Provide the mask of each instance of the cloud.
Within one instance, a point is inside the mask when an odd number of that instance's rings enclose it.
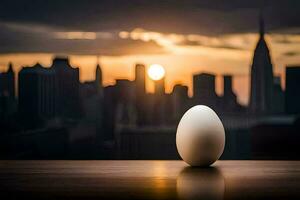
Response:
[[[93,54],[113,55],[130,54],[149,54],[164,53],[204,55],[206,47],[210,50],[216,49],[229,52],[248,51],[252,50],[257,38],[256,34],[258,27],[258,9],[261,5],[261,0],[228,2],[219,0],[201,1],[194,0],[178,1],[146,1],[133,0],[97,1],[74,1],[46,0],[42,1],[26,0],[2,0],[0,10],[0,53],[20,53],[25,52],[56,53]],[[268,31],[277,33],[271,39],[277,43],[294,45],[299,42],[299,33],[300,23],[298,15],[300,3],[290,0],[285,1],[270,1],[265,4],[264,14]],[[285,52],[292,49],[284,49]]]
[[[95,40],[96,38],[96,33],[94,32],[56,32],[55,35],[56,38],[61,39],[72,39],[70,40],[76,39],[91,40]]]
[[[290,57],[295,56],[296,56],[300,55],[300,51],[296,52],[298,51],[290,51],[288,52],[284,52],[282,55]]]
[[[93,55],[97,54],[106,55],[144,54],[149,54],[164,53],[164,50],[160,46],[153,42],[148,42],[133,40],[126,40],[119,38],[118,33],[114,31],[110,32],[106,31],[98,32],[72,31],[67,31],[64,29],[37,25],[27,24],[27,25],[15,23],[0,23],[0,36],[1,40],[0,45],[0,53],[43,53],[66,54],[72,54]]]
[[[116,36],[115,35],[114,33],[106,32],[92,32],[74,31],[71,31],[67,32],[55,32],[55,38],[60,39],[78,40],[89,40],[104,39],[108,39],[106,40],[112,39]]]
[[[140,40],[145,42],[154,41],[158,45],[172,51],[172,48],[177,47],[183,46],[188,47],[188,46],[195,47],[199,46],[200,47],[221,48],[225,49],[238,50],[251,50],[251,46],[248,44],[254,42],[256,36],[253,34],[233,34],[216,37],[214,36],[208,36],[196,34],[191,34],[183,35],[185,34],[165,33],[161,33],[157,32],[149,31],[139,28],[138,28],[129,32],[123,31],[120,32],[119,35],[120,38],[125,39]]]
[[[99,55],[113,55],[150,54],[162,54],[166,53],[178,55],[192,55],[207,56],[226,59],[241,59],[246,57],[253,51],[258,35],[255,33],[243,33],[225,34],[217,36],[211,36],[199,34],[190,34],[167,33],[148,30],[141,28],[136,28],[131,31],[108,30],[95,32],[78,30],[70,31],[63,28],[32,24],[4,23],[0,23],[0,37],[2,38],[0,46],[0,53],[47,53],[62,54]],[[294,52],[299,50],[300,35],[291,34],[283,34],[275,33],[268,36],[273,47],[275,54],[284,55],[285,52]]]
[[[195,34],[214,35],[232,33],[256,32],[257,28],[258,11],[262,4],[261,0],[243,1],[233,1],[213,0],[205,1],[193,0],[177,1],[167,0],[163,1],[153,0],[139,1],[141,0],[108,0],[72,1],[50,0],[37,1],[33,0],[2,0],[0,10],[0,21],[28,24],[34,24],[66,29],[68,31],[99,32],[115,30],[131,30],[137,27],[141,27],[158,32],[168,32],[184,34],[195,33]],[[298,17],[300,2],[292,0],[284,1],[264,1],[264,13],[268,26],[268,30],[285,30],[300,27],[300,22]]]
[[[277,43],[288,44],[299,44],[300,42],[300,34],[297,35],[293,34],[272,34],[272,40]]]
[[[220,36],[209,36],[197,34],[185,34],[165,33],[150,31],[140,28],[138,28],[131,31],[123,31],[119,32],[119,37],[123,39],[136,41],[153,42],[165,50],[169,54],[187,56],[191,55],[194,56],[204,56],[212,59],[225,61],[226,60],[238,61],[247,60],[252,56],[255,45],[258,39],[258,33],[225,34]],[[294,52],[300,52],[300,47],[299,45],[300,39],[299,35],[289,34],[280,34],[268,34],[265,36],[268,44],[271,50],[271,54],[277,59],[287,56],[289,57],[298,55]]]

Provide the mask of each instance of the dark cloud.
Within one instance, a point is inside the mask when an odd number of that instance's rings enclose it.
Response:
[[[99,1],[57,0],[9,0],[11,1],[2,0],[0,11],[0,20],[6,21],[43,24],[71,29],[77,29],[91,31],[96,31],[116,29],[130,30],[137,27],[157,31],[174,32],[214,33],[218,33],[240,31],[255,31],[257,22],[257,12],[262,5],[261,0],[244,1],[238,0],[227,1],[221,0],[209,0],[205,1],[191,0],[180,1],[168,0],[160,1],[146,0],[103,0]],[[300,2],[296,0],[274,1],[264,1],[265,11],[265,16],[270,28],[289,27],[300,26],[300,19],[298,15],[300,6]]]
[[[95,39],[61,39],[57,37],[57,33],[55,30],[40,26],[33,26],[29,29],[19,25],[2,25],[0,31],[1,40],[0,43],[0,53],[17,53],[21,52],[32,53],[41,53],[39,52],[47,53],[70,54],[90,54],[113,55],[138,54],[164,53],[164,49],[153,42],[145,42],[138,40],[123,39],[119,38],[117,32],[105,33],[95,33]]]
[[[202,45],[203,47],[203,44],[197,41],[194,41],[184,40],[176,44],[180,45],[184,45],[183,46],[185,45],[192,46],[197,46]]]
[[[51,34],[57,31],[75,31],[108,32],[115,33],[122,30],[129,31],[139,27],[147,30],[168,33],[218,35],[229,33],[257,32],[258,10],[262,5],[261,0],[244,1],[240,0],[225,1],[223,0],[209,0],[205,1],[193,0],[178,1],[172,0],[157,1],[151,0],[91,0],[87,1],[69,0],[2,0],[0,7],[0,22],[2,23],[0,33],[0,53],[11,52],[36,51],[48,52],[59,50],[86,53],[93,53],[97,52],[111,54],[116,54],[127,49],[126,44],[132,49],[140,47],[140,53],[149,53],[151,48],[155,52],[164,51],[156,44],[139,41],[121,40],[117,38],[109,39],[99,39],[96,41],[78,41],[62,40],[58,42]],[[300,27],[300,20],[299,16],[300,2],[296,0],[274,1],[268,1],[264,2],[264,14],[268,31],[276,30],[278,32],[291,29],[295,30]],[[22,25],[23,29],[15,30],[11,27],[4,26],[3,24],[13,24]],[[41,28],[34,30],[37,27]]]
[[[300,52],[296,51],[291,51],[283,53],[284,56],[286,56],[290,57],[300,55]]]
[[[182,41],[176,44],[180,45],[197,46],[207,47],[216,48],[224,49],[239,50],[249,50],[243,47],[239,47],[229,44],[217,44],[219,45],[208,44],[204,42],[198,41],[193,41],[186,40]]]

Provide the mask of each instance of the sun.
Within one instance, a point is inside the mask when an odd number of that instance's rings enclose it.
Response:
[[[149,67],[147,73],[148,71],[148,75],[151,79],[156,81],[161,79],[163,78],[165,74],[165,70],[164,69],[161,65],[158,64],[154,64]]]

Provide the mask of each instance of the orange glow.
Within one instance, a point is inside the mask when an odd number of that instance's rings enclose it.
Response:
[[[104,86],[110,85],[114,84],[116,79],[124,79],[134,80],[134,67],[136,63],[142,63],[148,66],[154,63],[158,63],[163,66],[168,75],[165,78],[166,93],[171,93],[175,84],[180,83],[189,87],[189,95],[192,96],[193,87],[192,82],[192,75],[203,72],[211,73],[216,75],[216,91],[219,95],[223,93],[222,74],[229,74],[233,75],[233,90],[237,95],[239,103],[247,104],[249,96],[249,85],[250,81],[249,76],[251,62],[258,35],[252,33],[224,35],[217,37],[192,34],[185,35],[181,34],[152,32],[141,29],[135,29],[132,31],[121,31],[118,36],[120,39],[135,40],[139,40],[143,42],[153,42],[163,49],[165,53],[157,54],[141,54],[141,48],[129,48],[130,52],[118,56],[100,56],[100,63],[103,73],[103,82]],[[300,35],[271,34],[273,35],[265,35],[271,52],[274,74],[282,77],[282,86],[284,89],[285,71],[285,66],[290,65],[298,65],[300,60],[300,54],[292,52],[300,52],[300,47],[298,43],[300,40]],[[38,62],[47,68],[51,65],[54,54],[30,53],[16,53],[12,54],[0,54],[0,72],[7,70],[8,63],[12,62],[14,66],[14,70],[18,72],[22,66],[31,66]],[[97,62],[97,55],[69,55],[72,66],[80,68],[80,81],[86,81],[95,79],[95,69]],[[93,33],[75,34],[68,32],[58,36],[73,36],[69,38],[94,39]],[[146,86],[147,92],[154,92],[154,86],[149,75],[146,78]],[[282,43],[283,40],[288,42]],[[99,37],[99,32],[96,36]]]

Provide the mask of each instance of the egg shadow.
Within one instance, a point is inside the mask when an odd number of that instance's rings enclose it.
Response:
[[[177,194],[179,199],[197,199],[216,200],[220,200],[224,198],[225,186],[225,181],[223,176],[221,172],[218,168],[214,167],[201,168],[193,167],[185,167],[179,174],[177,178],[176,183]]]

